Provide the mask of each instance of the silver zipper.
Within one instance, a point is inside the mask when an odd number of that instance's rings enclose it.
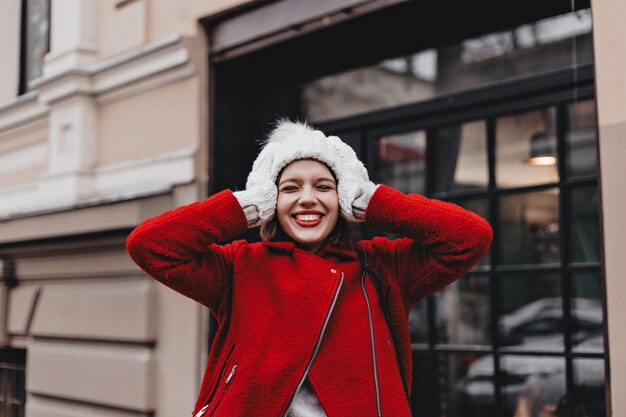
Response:
[[[234,375],[236,370],[238,366],[236,363],[231,370],[224,383],[226,385],[228,385]],[[211,403],[208,403],[201,409],[199,411],[194,417],[201,417],[206,411],[210,404]],[[223,391],[220,397],[220,400],[223,393]],[[224,390],[226,389],[225,387]]]
[[[209,405],[210,404],[206,404],[205,406],[196,413],[195,417],[201,417],[204,413],[208,407]]]
[[[305,381],[308,373],[318,352],[321,345],[322,339],[338,297],[344,278],[344,274],[342,271],[340,281],[335,293],[334,298],[328,312],[322,328],[318,337],[317,343],[313,352],[312,356],[310,358],[304,373],[301,379],[298,384],[296,389],[283,416],[283,417],[287,416],[295,398]]]
[[[377,409],[378,417],[382,417],[379,383],[378,379],[377,366],[375,343],[373,323],[372,313],[371,308],[370,302],[365,286],[365,278],[366,272],[364,269],[361,279],[361,285],[366,302],[367,305],[370,331],[372,352],[374,377],[376,396]]]
[[[238,366],[239,365],[235,364],[232,369],[230,373],[226,379],[225,382],[225,384],[228,384],[233,376]]]

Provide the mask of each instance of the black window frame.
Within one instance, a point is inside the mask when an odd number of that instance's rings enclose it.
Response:
[[[26,393],[26,349],[21,349],[8,347],[4,347],[0,349],[0,379],[2,382],[3,391],[0,396],[0,415],[8,417],[24,417],[25,413]]]
[[[584,358],[604,359],[606,376],[609,368],[606,321],[606,297],[602,299],[604,319],[603,323],[604,353],[574,351],[572,338],[574,332],[571,302],[573,275],[577,273],[598,273],[604,287],[603,252],[602,239],[599,235],[600,259],[595,262],[571,262],[568,243],[570,210],[566,201],[569,190],[592,186],[600,193],[598,174],[568,178],[565,171],[565,132],[567,105],[595,98],[594,73],[592,64],[568,69],[526,79],[504,83],[402,107],[355,116],[318,125],[323,131],[351,138],[358,155],[370,166],[375,166],[377,140],[383,136],[418,130],[426,130],[486,119],[489,180],[486,189],[431,193],[427,182],[425,196],[432,198],[455,201],[460,199],[487,198],[489,219],[494,229],[494,240],[488,265],[476,267],[465,276],[488,276],[489,285],[491,346],[454,346],[437,344],[437,332],[434,294],[427,298],[428,344],[412,344],[413,355],[428,355],[434,365],[438,355],[468,354],[492,355],[494,362],[494,414],[499,416],[503,409],[502,376],[500,366],[502,356],[518,355],[564,358],[567,398],[575,392],[574,360]],[[561,283],[562,317],[564,329],[564,347],[563,351],[545,350],[517,350],[500,346],[498,317],[499,277],[542,273],[559,274]],[[498,188],[495,182],[496,147],[495,126],[497,118],[550,107],[556,107],[557,155],[558,182],[511,188]],[[559,262],[552,264],[522,265],[498,265],[497,241],[502,238],[497,218],[499,197],[555,188],[559,190]],[[437,406],[413,403],[415,415],[428,415],[437,413]],[[431,381],[432,398],[440,398],[439,385]],[[566,416],[574,415],[571,406],[566,403]],[[425,372],[436,372],[435,365]],[[601,218],[601,201],[597,212]],[[603,226],[599,217],[599,230]]]

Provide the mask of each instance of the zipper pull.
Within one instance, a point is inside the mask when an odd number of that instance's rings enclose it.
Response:
[[[230,373],[226,379],[225,382],[225,384],[228,384],[232,378],[238,366],[239,365],[235,364],[232,369]]]
[[[210,404],[206,404],[202,409],[200,409],[198,413],[196,413],[195,417],[201,417],[205,412],[209,405]]]

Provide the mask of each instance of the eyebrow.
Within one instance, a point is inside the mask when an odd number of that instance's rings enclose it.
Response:
[[[279,186],[286,182],[292,182],[301,183],[302,181],[302,179],[298,178],[289,178],[282,180],[279,182]],[[322,178],[318,178],[316,182],[330,181],[331,182],[334,184],[335,183],[334,179],[325,177],[320,177]]]

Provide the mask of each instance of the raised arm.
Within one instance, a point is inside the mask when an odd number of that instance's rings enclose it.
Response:
[[[233,260],[238,249],[244,242],[240,241],[221,246],[216,243],[238,236],[248,228],[248,222],[240,204],[231,191],[223,191],[203,201],[177,208],[145,221],[132,231],[127,240],[127,249],[133,261],[152,277],[173,289],[217,311],[220,299],[232,275]]]
[[[383,264],[378,267],[384,268],[395,277],[405,293],[410,304],[446,286],[463,275],[485,256],[491,244],[492,238],[492,230],[489,224],[481,217],[454,204],[428,198],[415,194],[406,195],[390,187],[380,185],[373,194],[367,205],[365,213],[365,221],[368,226],[378,230],[403,236],[398,239],[375,238],[367,245]]]

